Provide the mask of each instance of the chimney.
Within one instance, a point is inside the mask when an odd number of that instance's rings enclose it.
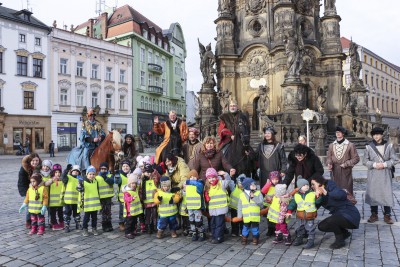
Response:
[[[109,13],[105,12],[103,13],[102,13],[100,18],[101,32],[102,39],[103,39],[107,38],[107,34],[108,20],[108,14]]]
[[[94,19],[89,19],[89,24],[88,29],[87,36],[91,37],[95,37],[93,35],[93,33]]]

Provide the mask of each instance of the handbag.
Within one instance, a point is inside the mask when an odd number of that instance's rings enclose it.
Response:
[[[342,189],[346,192],[347,198],[348,202],[349,201],[354,205],[358,204],[357,203],[357,200],[355,198],[347,189]]]

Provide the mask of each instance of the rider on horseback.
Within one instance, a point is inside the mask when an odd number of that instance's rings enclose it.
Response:
[[[86,170],[88,166],[91,166],[89,161],[90,157],[94,150],[101,142],[104,139],[105,135],[104,131],[103,131],[101,123],[95,120],[96,115],[94,110],[90,109],[87,114],[88,119],[84,121],[82,127],[80,137],[80,142],[81,140],[84,155],[83,158],[83,166],[81,166],[83,170]]]

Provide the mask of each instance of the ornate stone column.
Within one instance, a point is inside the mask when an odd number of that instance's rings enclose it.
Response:
[[[218,14],[219,12],[218,18],[213,22],[216,24],[217,36],[216,51],[215,49],[216,55],[233,55],[235,51],[234,42],[233,40],[234,36],[234,22],[233,24],[234,17],[232,14],[232,2],[229,0],[219,0],[218,9]]]

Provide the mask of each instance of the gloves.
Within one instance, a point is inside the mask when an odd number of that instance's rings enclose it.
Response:
[[[26,203],[23,203],[20,208],[19,211],[19,213],[21,213],[26,209],[27,205]]]
[[[116,172],[115,177],[114,175],[114,180],[116,184],[119,184],[120,182],[120,176],[119,172]]]
[[[169,203],[170,204],[174,204],[173,197],[171,197]]]
[[[172,187],[170,191],[171,193],[175,193],[181,190],[180,189],[179,187],[174,187],[173,188]]]
[[[84,177],[79,175],[78,174],[77,178],[79,182],[83,182],[84,181]]]
[[[158,196],[158,199],[161,203],[163,198],[162,196]]]
[[[66,168],[67,171],[70,171],[72,168],[72,164],[68,164]]]
[[[210,197],[208,191],[205,191],[204,194],[205,201],[208,202],[210,201]]]
[[[76,188],[77,191],[80,192],[84,192],[84,188],[80,185],[79,184]]]
[[[44,205],[41,209],[41,215],[45,215],[47,211],[47,207],[45,206]]]

